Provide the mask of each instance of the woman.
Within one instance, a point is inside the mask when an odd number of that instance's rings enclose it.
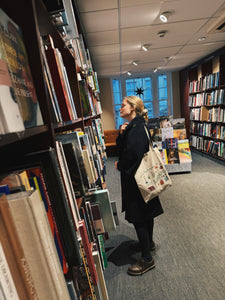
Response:
[[[125,218],[128,222],[133,223],[139,242],[136,247],[140,246],[142,256],[137,262],[129,267],[127,272],[131,275],[140,275],[155,267],[154,259],[152,258],[151,251],[155,249],[155,245],[153,241],[153,232],[154,218],[163,213],[163,210],[159,198],[157,197],[153,199],[147,204],[145,203],[137,186],[134,176],[137,169],[140,164],[144,154],[149,150],[149,141],[145,129],[145,121],[144,117],[146,113],[143,102],[138,96],[128,96],[123,101],[120,110],[120,115],[128,121],[121,126],[119,135],[117,139],[117,147],[119,155],[119,160],[115,164],[116,169],[120,171],[121,175],[122,199],[122,211],[125,211]]]

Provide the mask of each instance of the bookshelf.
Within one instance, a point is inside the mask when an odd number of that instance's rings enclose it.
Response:
[[[101,111],[97,79],[97,75],[92,68],[89,52],[84,48],[87,55],[87,68],[85,69],[83,63],[79,64],[73,45],[76,41],[67,41],[61,31],[55,26],[51,16],[41,0],[18,1],[5,0],[1,1],[1,8],[7,16],[15,22],[21,30],[28,58],[27,65],[30,69],[43,123],[19,131],[9,132],[2,131],[0,135],[0,162],[1,166],[0,177],[1,183],[6,179],[13,178],[19,182],[14,197],[20,199],[20,193],[25,187],[21,178],[21,171],[26,173],[27,178],[32,184],[33,189],[40,192],[31,197],[27,190],[27,199],[32,202],[33,197],[42,199],[46,209],[46,217],[40,207],[40,213],[44,219],[48,218],[54,239],[51,245],[55,261],[61,260],[62,274],[58,277],[63,287],[67,286],[76,293],[77,298],[90,292],[93,299],[100,299],[98,295],[104,295],[104,300],[108,299],[104,278],[105,263],[103,263],[104,239],[108,237],[108,232],[101,232],[101,236],[95,232],[94,221],[91,210],[91,206],[99,207],[102,197],[107,205],[106,211],[109,218],[105,220],[105,227],[114,230],[116,226],[113,214],[117,210],[112,211],[111,203],[107,188],[104,180],[106,155],[101,120]],[[61,61],[62,65],[61,76],[65,79],[63,92],[66,88],[72,111],[70,119],[62,117],[61,105],[57,105],[57,101],[64,101],[59,96],[56,86],[52,87],[54,84],[52,71],[48,72],[44,55],[50,47],[46,42],[46,37],[51,37],[55,48],[60,54],[57,58],[57,62]],[[89,109],[88,114],[84,113],[85,106],[82,99],[81,80],[85,88],[87,101],[89,101]],[[70,166],[69,154],[63,151],[68,148],[73,150],[74,163],[77,167],[77,172]],[[86,271],[86,281],[89,285],[88,290],[82,290],[79,280]],[[77,188],[78,176],[80,180],[86,179],[84,191]],[[89,166],[93,174],[91,184],[86,171]],[[55,291],[51,290],[52,299],[58,299],[54,295]],[[96,270],[94,262],[98,257],[98,265]],[[78,22],[76,30],[80,30],[81,26]],[[11,192],[15,190],[15,186],[10,186]],[[81,31],[77,38],[81,38]],[[69,134],[73,135],[72,141]],[[102,282],[97,282],[99,277]],[[77,12],[73,12],[76,17]],[[39,296],[39,287],[37,291]],[[111,222],[109,226],[107,222]]]
[[[225,160],[225,138],[224,134],[225,122],[225,99],[224,95],[225,91],[223,71],[224,67],[224,55],[221,55],[207,62],[199,65],[195,72],[191,71],[189,75],[189,96],[188,101],[190,128],[190,136],[191,146],[199,151],[203,152],[220,160]]]

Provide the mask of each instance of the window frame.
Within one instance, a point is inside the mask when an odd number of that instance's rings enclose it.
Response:
[[[158,77],[161,75],[167,75],[167,102],[168,114],[166,115],[173,115],[172,98],[172,79],[171,72],[161,72],[163,73],[144,74],[140,76],[119,77],[115,77],[111,78],[111,83],[113,104],[113,108],[115,127],[116,128],[118,127],[116,121],[116,116],[115,105],[114,96],[113,85],[112,81],[115,80],[119,80],[122,94],[121,95],[121,104],[126,95],[126,79],[128,79],[145,78],[150,77],[152,81],[152,91],[153,101],[152,99],[153,107],[153,118],[156,118],[160,116],[159,113],[159,101],[163,101],[164,100],[159,100],[158,85]]]

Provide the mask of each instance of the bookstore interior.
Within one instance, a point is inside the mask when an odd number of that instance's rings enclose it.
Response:
[[[35,0],[21,1],[2,0],[0,11],[0,185],[0,299],[10,299],[87,299],[108,300],[108,294],[104,277],[104,270],[108,266],[105,248],[105,241],[110,238],[109,234],[119,225],[116,202],[111,200],[105,179],[107,175],[106,164],[109,153],[104,134],[104,124],[102,120],[103,106],[98,75],[94,68],[76,3],[72,0],[54,1]],[[149,115],[148,125],[151,132],[153,143],[160,151],[164,163],[169,173],[191,172],[192,164],[191,149],[225,162],[225,50],[221,50],[213,57],[180,71],[179,75],[180,81],[181,115],[173,118],[172,109],[165,108],[165,95],[172,93],[163,85],[167,77],[158,77],[163,100],[158,116]],[[149,94],[142,89],[154,84],[147,79],[129,79],[129,73],[126,80],[116,78],[111,84],[115,107],[115,128],[110,128],[117,133],[121,120],[117,114],[122,101],[121,84],[127,87],[130,95],[135,92],[141,97]]]

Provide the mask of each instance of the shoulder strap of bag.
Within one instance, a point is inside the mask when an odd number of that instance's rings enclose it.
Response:
[[[147,128],[145,124],[144,127],[146,132],[147,138],[148,136],[150,146],[153,148],[152,139],[151,141],[151,136],[150,136],[148,128]]]

